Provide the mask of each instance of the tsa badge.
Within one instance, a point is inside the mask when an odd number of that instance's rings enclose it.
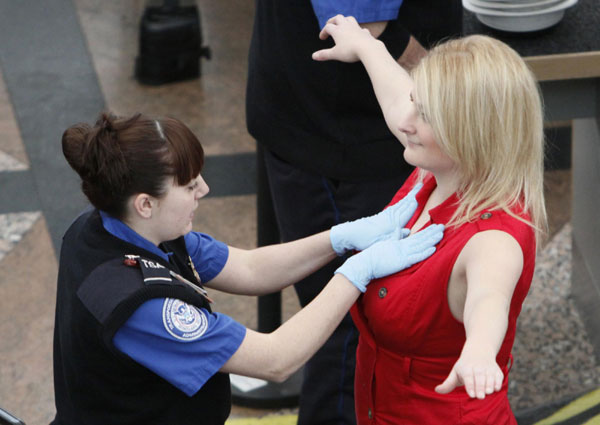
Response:
[[[167,298],[164,301],[162,314],[164,327],[170,335],[177,339],[185,341],[192,341],[198,339],[205,333],[208,328],[208,320],[204,312],[194,306],[177,299]]]

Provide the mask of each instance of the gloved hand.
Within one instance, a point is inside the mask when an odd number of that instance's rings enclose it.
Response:
[[[434,224],[402,240],[389,240],[376,243],[346,260],[335,272],[342,274],[356,286],[361,292],[365,292],[367,284],[374,279],[384,277],[402,270],[427,258],[435,252],[435,246],[443,237],[444,226],[440,224]]]
[[[350,250],[364,250],[376,242],[387,240],[397,240],[401,239],[409,234],[408,229],[403,229],[414,213],[417,207],[417,202],[415,198],[416,193],[421,189],[422,185],[420,182],[402,199],[398,202],[375,215],[340,224],[332,227],[330,233],[330,238],[333,249],[339,256]]]

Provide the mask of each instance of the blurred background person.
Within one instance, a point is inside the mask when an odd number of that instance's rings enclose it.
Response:
[[[292,241],[327,229],[336,224],[376,213],[386,205],[411,172],[413,168],[402,159],[402,147],[387,128],[363,65],[334,62],[316,64],[311,58],[312,52],[332,45],[329,40],[319,40],[318,33],[328,19],[339,13],[353,16],[385,44],[395,60],[409,68],[415,65],[431,45],[443,39],[462,34],[462,5],[460,0],[366,0],[352,1],[326,0],[257,0],[254,27],[249,54],[246,113],[248,130],[258,143],[259,168],[265,167],[269,184],[258,185],[258,208],[272,200],[281,241]],[[324,346],[305,366],[298,421],[300,425],[339,424],[354,424],[353,381],[356,348],[358,333],[348,315]],[[297,284],[295,288],[301,305],[305,306],[319,293],[343,259],[338,259]]]

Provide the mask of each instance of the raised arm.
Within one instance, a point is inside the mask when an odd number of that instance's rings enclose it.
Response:
[[[398,120],[410,107],[410,94],[413,87],[413,82],[409,75],[394,59],[389,53],[383,43],[373,37],[368,30],[361,28],[353,17],[346,17],[339,15],[330,19],[321,32],[320,38],[325,39],[331,36],[336,43],[334,47],[313,53],[313,59],[318,61],[335,60],[346,62],[362,62],[370,78],[377,98],[389,128],[395,136],[402,140],[404,136],[396,127]]]
[[[466,245],[456,262],[463,264],[466,275],[467,290],[463,313],[463,321],[466,333],[466,341],[460,356],[446,380],[435,389],[440,393],[448,393],[461,384],[470,396],[482,399],[487,395],[500,390],[504,377],[500,368],[496,361],[496,357],[506,334],[510,305],[514,290],[523,269],[523,253],[518,243],[513,237],[502,231],[491,230],[476,234]]]

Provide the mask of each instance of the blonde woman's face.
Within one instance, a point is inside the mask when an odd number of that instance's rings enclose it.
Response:
[[[444,172],[452,170],[454,166],[453,162],[441,149],[435,139],[434,132],[412,91],[409,96],[409,102],[398,122],[398,129],[404,136],[401,140],[405,148],[404,157],[407,162],[412,165],[434,173],[439,172]]]

